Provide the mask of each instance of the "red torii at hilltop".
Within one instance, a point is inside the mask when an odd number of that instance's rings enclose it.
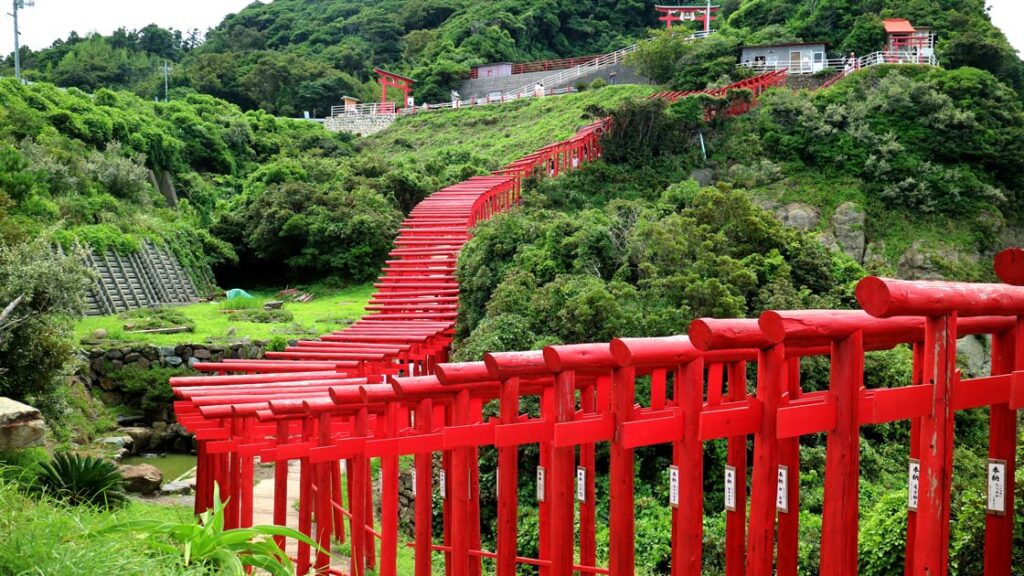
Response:
[[[663,15],[659,17],[660,21],[666,22],[666,28],[671,30],[673,22],[683,22],[694,21],[702,23],[704,32],[710,32],[710,24],[716,17],[720,6],[712,5],[708,2],[707,6],[663,5],[656,5],[654,9]]]
[[[375,68],[374,71],[378,74],[381,87],[381,104],[387,104],[387,88],[392,87],[397,88],[403,92],[403,99],[398,108],[403,108],[409,106],[409,99],[412,94],[412,87],[416,80],[401,75],[384,70],[380,68]]]

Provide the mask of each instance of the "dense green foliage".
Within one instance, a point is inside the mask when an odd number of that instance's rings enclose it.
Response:
[[[0,309],[6,310],[6,314],[0,314],[0,395],[19,400],[38,401],[38,406],[52,417],[62,413],[66,405],[52,394],[59,389],[71,370],[74,352],[73,323],[82,310],[86,291],[93,279],[74,257],[55,256],[51,253],[47,237],[42,236],[31,241],[10,245],[0,244]]]
[[[123,485],[123,480],[114,463],[109,460],[88,455],[61,452],[56,454],[47,462],[40,464],[37,475],[31,485],[32,489],[42,493],[49,497],[69,505],[89,505],[107,508],[111,508],[123,505],[128,498]]]
[[[109,36],[72,36],[38,52],[23,48],[22,61],[30,78],[89,90],[103,87],[128,89],[146,98],[164,97],[161,66],[165,59],[174,63],[172,86],[217,96],[247,109],[260,108],[275,114],[296,117],[307,111],[323,116],[345,94],[371,101],[378,93],[372,68],[379,66],[416,78],[417,101],[442,102],[473,65],[504,61],[518,62],[610,52],[643,38],[649,28],[661,28],[652,0],[607,3],[594,0],[504,0],[482,3],[465,0],[333,0],[312,3],[301,0],[278,0],[255,4],[227,17],[202,39],[196,30],[185,33],[151,25],[135,31],[120,29]],[[661,35],[648,47],[642,68],[658,81],[696,89],[733,74],[739,46],[792,41],[828,41],[836,54],[865,54],[882,49],[885,39],[881,18],[901,16],[920,26],[932,26],[939,37],[938,56],[947,68],[971,66],[987,70],[1020,92],[1024,89],[1024,67],[1002,33],[992,25],[982,0],[946,0],[939,2],[888,0],[730,0],[722,3],[721,17],[714,25],[721,33],[703,42],[686,42]]]
[[[934,249],[986,254],[1002,247],[1001,232],[1018,224],[1024,188],[1024,108],[1014,93],[986,71],[970,68],[948,70],[920,67],[897,66],[866,69],[825,90],[805,94],[780,89],[766,95],[757,109],[727,126],[710,145],[720,179],[752,190],[756,195],[791,202],[811,202],[827,214],[841,202],[851,200],[866,211],[866,237],[879,257],[871,267],[885,273],[915,241],[934,241]],[[945,275],[974,279],[991,273],[984,259],[977,268],[964,268],[951,261]]]
[[[163,96],[160,67],[164,58],[176,63],[172,85],[210,94],[247,108],[259,108],[282,116],[300,116],[305,110],[323,116],[345,94],[372,100],[378,92],[372,68],[379,66],[416,78],[418,101],[443,102],[470,66],[497,61],[523,61],[601,53],[628,45],[656,23],[653,2],[633,0],[611,4],[594,0],[505,0],[483,3],[466,0],[383,0],[335,0],[313,3],[302,0],[277,0],[268,4],[256,3],[228,17],[201,40],[196,36],[149,26],[137,31],[118,30],[110,36],[73,36],[37,53],[24,48],[22,61],[30,78],[86,89],[105,87],[130,89],[145,97]]]

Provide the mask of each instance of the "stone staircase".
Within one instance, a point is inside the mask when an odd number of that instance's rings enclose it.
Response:
[[[120,313],[128,310],[170,304],[186,304],[198,301],[198,292],[191,278],[174,255],[167,250],[147,241],[137,253],[122,255],[110,250],[102,252],[91,249],[85,254],[85,262],[98,276],[97,283],[87,297],[87,315],[102,315]]]

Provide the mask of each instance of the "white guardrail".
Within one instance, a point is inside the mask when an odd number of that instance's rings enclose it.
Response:
[[[788,61],[781,61],[769,63],[761,62],[742,62],[738,66],[750,69],[759,74],[762,73],[787,69],[789,74],[811,74],[828,70],[849,73],[860,69],[883,64],[914,64],[938,66],[938,60],[933,54],[925,55],[901,52],[878,51],[859,58],[834,58],[819,62],[807,61],[794,62]]]

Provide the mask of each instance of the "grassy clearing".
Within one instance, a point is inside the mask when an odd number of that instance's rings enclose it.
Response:
[[[581,127],[592,121],[584,116],[584,109],[594,104],[609,108],[628,98],[648,97],[658,89],[654,86],[634,85],[619,85],[560,96],[526,99],[509,103],[426,113],[401,118],[390,128],[366,139],[363,145],[369,154],[396,162],[410,162],[414,165],[426,163],[461,150],[485,159],[490,169],[495,169],[534,150],[569,137]]]
[[[221,302],[199,303],[174,309],[195,324],[195,332],[172,334],[136,334],[125,331],[123,327],[127,321],[117,315],[86,317],[76,324],[76,337],[86,340],[96,329],[105,329],[108,333],[108,342],[143,342],[158,346],[170,346],[187,343],[217,342],[232,339],[269,340],[277,336],[288,339],[310,337],[340,329],[362,316],[367,302],[373,292],[371,284],[339,289],[320,288],[308,290],[316,296],[311,302],[287,302],[282,309],[292,313],[294,319],[289,322],[261,323],[238,320],[232,308],[239,307]],[[274,299],[275,291],[253,291],[254,301],[248,307],[262,308],[264,302]],[[228,335],[234,328],[234,336]]]
[[[96,531],[119,522],[144,519],[156,519],[174,522],[191,521],[192,513],[188,508],[164,506],[133,501],[124,508],[109,512],[89,507],[68,507],[46,499],[38,501],[20,494],[13,485],[0,480],[0,559],[0,574],[44,574],[48,576],[76,576],[86,574],[94,576],[150,576],[207,574],[206,570],[190,570],[174,560],[140,544],[136,538],[125,534],[95,535]]]

